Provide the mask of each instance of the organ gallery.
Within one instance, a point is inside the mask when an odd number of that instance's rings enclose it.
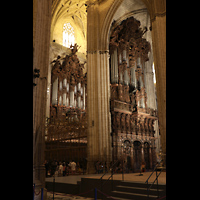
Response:
[[[76,44],[73,46],[71,46],[71,52],[69,55],[65,55],[62,59],[59,55],[52,63],[53,64],[51,74],[51,89],[50,112],[50,117],[48,120],[47,132],[46,145],[46,160],[70,160],[74,159],[79,161],[86,157],[87,137],[87,116],[86,112],[87,94],[87,73],[83,74],[84,64],[80,63],[76,53],[78,50],[78,45]]]
[[[113,148],[112,152],[113,160],[117,160],[121,159],[130,162],[129,166],[136,171],[140,169],[141,163],[145,161],[147,169],[151,169],[156,163],[154,129],[154,121],[157,120],[157,111],[147,107],[147,94],[145,90],[144,70],[145,64],[149,59],[148,54],[150,50],[150,44],[142,37],[146,30],[147,29],[142,30],[140,27],[140,22],[132,17],[125,20],[113,29],[110,38],[110,77],[111,81],[110,88],[111,94],[110,105],[112,125],[112,144]]]
[[[40,188],[45,188],[45,161],[70,161],[81,162],[83,158],[87,161],[86,170],[88,174],[95,173],[95,165],[96,161],[109,163],[117,161],[125,162],[133,172],[137,172],[143,160],[148,170],[153,169],[156,163],[162,159],[164,166],[166,161],[166,6],[164,0],[73,0],[33,0],[33,7],[33,182]]]
[[[144,74],[145,62],[149,61],[148,54],[151,51],[150,44],[143,36],[147,29],[140,29],[140,22],[131,16],[130,18],[122,21],[119,25],[114,25],[110,36],[109,51],[110,57],[109,61],[110,79],[110,103],[111,125],[111,157],[114,162],[118,160],[127,162],[130,168],[134,171],[139,170],[142,162],[146,162],[146,169],[152,169],[156,162],[154,121],[157,120],[157,113],[156,109],[147,108],[147,95],[145,87],[145,79]],[[76,43],[74,46],[70,45],[71,53],[62,57],[58,56],[55,60],[52,61],[51,84],[50,118],[48,120],[48,131],[46,143],[46,159],[67,160],[75,159],[76,161],[80,161],[87,157],[87,102],[87,73],[83,74],[84,64],[81,64],[76,54],[79,46]],[[110,160],[99,158],[103,161],[109,162]],[[95,157],[94,162],[98,161],[99,157]]]

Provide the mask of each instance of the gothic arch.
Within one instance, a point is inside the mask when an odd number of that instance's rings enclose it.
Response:
[[[124,0],[117,0],[119,1],[114,1],[110,8],[109,9],[104,21],[101,34],[101,42],[102,40],[101,46],[102,44],[101,49],[103,49],[108,50],[109,48],[109,36],[108,38],[110,28],[112,25],[112,20],[115,13],[121,4]]]
[[[157,96],[157,101],[159,113],[160,128],[161,140],[162,147],[164,154],[166,151],[166,0],[158,1],[160,0],[140,0],[146,6],[148,13],[150,17],[150,21],[152,41],[152,46],[154,54],[153,56],[155,67],[156,78],[157,86],[156,84]],[[112,21],[115,14],[117,10],[120,6],[124,0],[113,1],[113,0],[107,12],[101,27],[100,38],[100,50],[103,50],[109,52],[109,32],[112,25]]]
[[[105,18],[104,21],[102,28],[101,35],[101,49],[104,50],[108,50],[109,48],[109,35],[110,29],[112,26],[112,21],[115,14],[117,10],[120,6],[124,0],[117,0],[119,1],[114,1],[110,8],[109,9]],[[143,2],[147,9],[150,15],[151,20],[153,15],[152,9],[153,10],[148,0],[139,0]]]
[[[144,143],[141,139],[138,138],[134,140],[133,143],[133,148],[134,146],[134,142],[140,142],[142,146]]]

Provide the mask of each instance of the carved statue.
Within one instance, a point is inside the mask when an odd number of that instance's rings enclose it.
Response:
[[[72,44],[70,47],[72,54],[75,54],[81,46],[77,45],[77,43],[75,43],[74,46]],[[78,47],[79,47],[79,48],[78,49]]]

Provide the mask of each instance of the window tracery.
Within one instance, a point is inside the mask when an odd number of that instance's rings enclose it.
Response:
[[[63,46],[70,48],[70,44],[71,45],[73,46],[75,42],[74,29],[69,22],[67,23],[65,23],[63,27]]]

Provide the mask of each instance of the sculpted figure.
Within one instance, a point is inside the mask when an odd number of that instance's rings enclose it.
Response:
[[[123,94],[122,85],[120,83],[118,86],[118,97],[120,101],[123,101]]]
[[[126,116],[126,130],[129,131],[130,127],[130,115],[128,113]]]

